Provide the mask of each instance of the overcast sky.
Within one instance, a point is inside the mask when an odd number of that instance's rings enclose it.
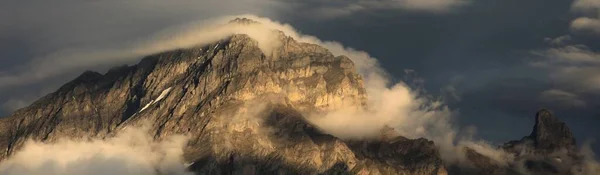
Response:
[[[385,69],[396,79],[402,80],[406,70],[413,70],[424,80],[424,86],[430,93],[444,97],[452,108],[460,112],[457,122],[462,126],[476,125],[480,137],[499,143],[527,135],[531,132],[535,112],[541,108],[549,108],[575,132],[579,142],[600,138],[600,133],[596,125],[600,124],[600,52],[600,0],[594,0],[384,0],[175,0],[171,1],[149,0],[99,0],[95,1],[63,0],[48,1],[44,0],[9,1],[0,4],[0,116],[6,116],[16,109],[23,107],[44,95],[53,91],[85,70],[104,71],[111,66],[136,63],[139,58],[100,59],[72,54],[82,50],[100,50],[118,47],[131,41],[138,40],[172,27],[226,15],[253,14],[290,24],[303,33],[316,36],[321,39],[337,41],[359,50],[364,50],[379,59]]]

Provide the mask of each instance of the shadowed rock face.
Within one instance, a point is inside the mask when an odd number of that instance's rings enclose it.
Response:
[[[534,147],[538,150],[542,151],[553,152],[558,151],[562,149],[574,149],[576,144],[575,138],[572,134],[571,130],[567,127],[565,123],[560,121],[552,115],[550,111],[546,110],[540,110],[536,115],[536,120],[534,128],[532,132],[529,137],[529,139],[533,140]]]
[[[186,162],[194,162],[190,169],[201,174],[269,174],[277,173],[290,174],[446,174],[433,142],[422,139],[412,140],[400,137],[384,141],[344,141],[324,133],[304,119],[304,112],[320,111],[348,106],[365,106],[366,96],[361,77],[356,73],[352,60],[344,56],[335,56],[321,46],[297,42],[282,34],[279,38],[282,46],[267,54],[262,52],[256,41],[245,35],[235,35],[216,43],[204,46],[161,53],[145,57],[138,65],[115,67],[105,74],[87,72],[25,108],[19,110],[10,116],[0,119],[0,158],[4,159],[19,150],[27,139],[50,142],[63,138],[77,139],[110,137],[123,128],[149,122],[151,134],[158,140],[176,134],[186,134],[191,137],[184,150]],[[233,22],[248,23],[247,19],[238,19]]]

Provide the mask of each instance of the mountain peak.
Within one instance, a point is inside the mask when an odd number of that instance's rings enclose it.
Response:
[[[535,119],[535,124],[532,132],[529,137],[533,140],[536,148],[550,151],[554,151],[565,148],[569,149],[575,146],[576,142],[570,129],[565,123],[561,121],[552,114],[552,112],[546,109],[542,109],[537,112]]]

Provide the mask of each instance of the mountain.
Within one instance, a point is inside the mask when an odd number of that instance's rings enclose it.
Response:
[[[535,124],[530,135],[524,137],[520,140],[510,141],[500,146],[500,149],[514,156],[514,160],[505,165],[500,165],[494,162],[489,158],[469,148],[465,148],[468,160],[472,163],[472,167],[466,168],[462,167],[458,168],[450,168],[453,174],[517,174],[540,175],[551,175],[574,174],[581,171],[582,157],[577,151],[575,139],[570,129],[566,124],[554,116],[550,110],[542,109],[537,112],[535,118]]]
[[[555,153],[566,150],[564,161],[571,157],[576,160],[575,141],[568,127],[546,110],[538,112],[534,129],[530,135],[520,140],[507,143],[501,149],[514,154],[516,161],[507,165],[498,165],[489,158],[465,146],[465,153],[470,166],[455,166],[444,163],[434,142],[423,138],[411,139],[400,136],[391,128],[382,128],[381,137],[368,140],[343,140],[324,132],[317,126],[307,120],[307,114],[349,106],[366,107],[367,96],[361,76],[357,73],[353,62],[347,56],[336,56],[322,46],[298,42],[280,31],[277,40],[282,44],[269,53],[264,52],[257,41],[244,34],[236,34],[212,44],[164,52],[145,57],[136,65],[115,67],[104,74],[88,71],[51,93],[0,121],[0,160],[5,160],[20,150],[28,139],[52,143],[64,138],[79,140],[94,138],[102,139],[111,137],[128,127],[149,125],[149,132],[157,141],[175,135],[186,134],[189,139],[183,150],[185,162],[192,162],[187,170],[201,174],[427,174],[434,175],[457,174],[522,174],[523,165],[528,171],[543,173],[564,173],[563,164],[557,164]],[[258,23],[248,19],[236,19],[231,22],[247,25]],[[570,161],[569,167],[575,165],[577,161]]]
[[[150,121],[150,133],[158,140],[177,134],[187,134],[191,137],[184,150],[186,162],[194,162],[189,168],[201,174],[223,174],[249,172],[260,174],[282,173],[287,174],[341,173],[412,174],[445,174],[444,167],[433,142],[423,139],[413,139],[399,138],[389,142],[373,141],[360,141],[349,143],[322,132],[303,117],[306,111],[317,111],[344,106],[361,106],[365,104],[366,94],[361,76],[357,74],[353,62],[346,56],[336,56],[321,46],[298,42],[280,32],[281,47],[268,54],[263,53],[256,41],[244,34],[236,34],[213,44],[165,52],[145,57],[137,65],[116,67],[103,74],[89,71],[30,105],[5,118],[0,119],[0,146],[3,150],[0,157],[4,159],[19,150],[27,139],[50,142],[60,139],[106,138],[129,126],[135,126]],[[264,117],[259,120],[247,117],[257,113]],[[245,19],[231,21],[245,24],[254,22]]]

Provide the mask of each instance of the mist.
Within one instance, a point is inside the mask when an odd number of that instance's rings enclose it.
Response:
[[[120,132],[114,137],[106,139],[76,140],[63,139],[53,143],[44,143],[30,140],[25,143],[24,147],[9,158],[0,163],[0,174],[7,175],[63,175],[67,174],[92,175],[104,175],[108,174],[121,175],[193,175],[187,171],[183,161],[183,147],[188,139],[184,136],[176,135],[157,142],[147,133],[148,127],[142,126],[140,127],[130,127]]]

